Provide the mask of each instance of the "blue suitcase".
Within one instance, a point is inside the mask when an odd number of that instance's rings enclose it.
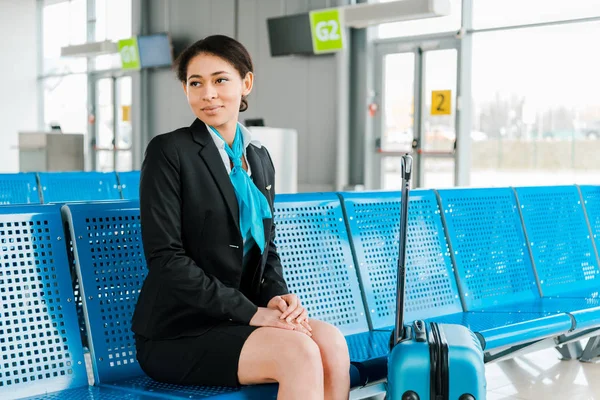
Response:
[[[420,320],[414,321],[412,325],[404,326],[403,315],[404,309],[405,263],[406,252],[405,248],[408,220],[408,196],[412,166],[412,158],[406,154],[402,159],[402,197],[400,221],[400,244],[399,248],[396,326],[390,341],[391,350],[388,359],[388,373],[387,400],[486,400],[486,387],[483,351],[479,341],[472,331],[461,325],[429,323]]]

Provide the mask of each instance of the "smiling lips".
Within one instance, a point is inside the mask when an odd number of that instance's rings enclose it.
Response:
[[[209,106],[202,108],[202,111],[208,115],[214,115],[218,113],[218,112],[222,107],[223,106],[213,105],[211,106]]]

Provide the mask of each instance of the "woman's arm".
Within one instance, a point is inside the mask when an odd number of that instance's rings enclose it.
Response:
[[[275,236],[275,223],[273,223],[271,231],[271,238],[267,247],[268,254],[261,283],[260,297],[259,301],[261,306],[265,307],[272,298],[279,295],[284,295],[289,293],[283,274],[283,270],[277,250],[273,240]]]
[[[166,134],[153,138],[147,148],[141,171],[140,194],[140,202],[143,243],[149,270],[159,273],[164,286],[162,290],[167,290],[180,301],[197,309],[208,316],[223,320],[231,320],[248,324],[257,310],[257,306],[253,303],[238,290],[226,286],[215,277],[205,273],[203,269],[187,256],[182,244],[181,231],[181,222],[183,218],[181,210],[181,188],[179,155]]]
[[[259,303],[264,308],[272,298],[279,295],[284,295],[289,293],[283,274],[283,270],[274,240],[276,233],[276,225],[274,221],[274,206],[272,210],[273,218],[272,225],[267,247],[265,250],[268,254],[261,283]],[[274,204],[275,190],[274,173],[271,182],[272,187],[271,194],[271,203]],[[269,153],[266,148],[264,148],[272,167],[274,172],[274,166]]]

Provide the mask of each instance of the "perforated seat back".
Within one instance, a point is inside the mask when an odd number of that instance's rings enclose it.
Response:
[[[595,245],[596,255],[598,256],[598,250],[600,247],[600,186],[593,186],[588,185],[579,187],[582,196],[591,232]],[[589,294],[593,297],[600,297],[600,287],[598,287],[598,291]]]
[[[450,189],[438,191],[445,220],[450,244],[459,278],[458,284],[468,311],[532,300],[540,297],[521,221],[513,190],[509,188],[494,188],[492,189]]]
[[[117,178],[114,172],[107,173],[97,172],[47,172],[38,174],[44,203],[82,201],[107,200],[117,200],[121,198],[118,188]]]
[[[134,336],[130,329],[133,312],[147,271],[141,236],[139,202],[133,201],[80,204],[70,204],[62,208],[71,228],[80,279],[81,293],[85,300],[85,312],[95,377],[98,382],[109,382],[143,374],[136,360]],[[343,333],[348,334],[366,331],[368,327],[339,200],[334,194],[312,195],[278,195],[275,207],[275,220],[277,224],[277,244],[289,289],[301,298],[311,317],[329,322],[339,327]]]
[[[290,291],[297,294],[308,311],[310,317],[328,322],[336,326],[346,335],[368,331],[368,325],[349,242],[348,235],[339,198],[334,193],[316,193],[310,194],[278,195],[275,202],[276,243],[283,267],[284,275]]]
[[[131,325],[131,320],[143,282],[147,274],[146,264],[142,244],[139,203],[135,201],[80,204],[72,204],[63,207],[63,214],[68,223],[73,243],[81,295],[83,300],[88,340],[96,382],[105,383],[121,379],[143,375],[136,358],[135,343]]]
[[[361,283],[374,329],[393,326],[395,322],[397,269],[399,246],[400,192],[360,192],[358,193],[341,193],[343,199],[359,270]],[[409,322],[415,319],[424,319],[462,311],[462,308],[451,263],[449,251],[441,222],[440,213],[434,192],[426,190],[414,190],[410,196],[407,247],[405,314],[405,320]]]
[[[17,174],[0,174],[0,205],[13,204],[41,204],[37,184],[37,179],[35,173],[19,173]]]
[[[0,206],[0,398],[5,399],[39,395],[64,389],[87,386],[88,382],[79,331],[74,299],[59,206],[50,205],[25,206]]]
[[[139,200],[139,191],[140,175],[140,171],[131,171],[129,172],[118,172],[117,174],[119,182],[119,185],[123,199],[132,200]]]
[[[517,194],[524,222],[524,226],[530,245],[543,296],[553,296],[575,291],[595,291],[600,287],[600,272],[578,190],[576,186],[556,186],[552,187],[524,187],[515,189]]]

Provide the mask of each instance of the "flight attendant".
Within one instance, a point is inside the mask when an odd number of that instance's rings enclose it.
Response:
[[[143,244],[149,271],[138,300],[133,319],[138,361],[143,370],[155,380],[174,384],[232,386],[279,382],[278,399],[349,399],[349,356],[345,339],[337,328],[327,323],[309,318],[298,297],[288,291],[274,240],[273,205],[275,194],[274,166],[266,148],[252,139],[249,131],[238,121],[239,113],[249,108],[247,98],[254,85],[253,63],[247,51],[237,40],[216,34],[198,41],[182,52],[175,64],[177,76],[196,119],[191,125],[153,138],[148,145],[141,170],[140,201]]]

